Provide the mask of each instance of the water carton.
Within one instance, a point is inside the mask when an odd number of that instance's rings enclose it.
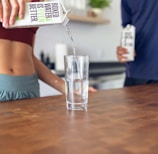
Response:
[[[128,61],[132,61],[134,60],[135,48],[135,26],[131,25],[127,25],[122,31],[122,36],[121,43],[122,47],[126,48],[129,53],[125,55],[128,59]]]
[[[67,15],[69,11],[70,10],[66,10],[64,6],[60,1],[61,0],[50,0],[52,1],[38,2],[29,2],[25,4],[25,15],[23,19],[19,19],[19,17],[16,21],[15,24],[10,26],[10,28],[27,27],[38,27],[44,25],[56,24],[65,23],[63,22],[67,19]]]

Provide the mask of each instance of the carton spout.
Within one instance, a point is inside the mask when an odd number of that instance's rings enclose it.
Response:
[[[64,19],[63,17],[63,22],[62,23],[65,28],[66,26],[67,25],[69,21],[68,14],[70,11],[71,10],[67,10],[64,6],[62,2],[60,0],[61,8],[63,9]]]

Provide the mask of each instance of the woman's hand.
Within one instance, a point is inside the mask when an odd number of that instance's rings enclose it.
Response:
[[[90,92],[97,92],[97,89],[94,88],[90,86],[88,90]]]
[[[10,27],[8,26],[14,24],[15,21],[18,15],[19,18],[23,18],[24,17],[25,9],[25,2],[29,2],[32,0],[0,0],[0,21],[4,24],[2,25],[6,28]]]

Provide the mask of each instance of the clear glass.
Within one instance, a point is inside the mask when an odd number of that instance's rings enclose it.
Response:
[[[68,56],[64,56],[65,74],[66,95],[66,105],[68,110],[87,110],[88,104],[88,96],[89,78],[89,58],[88,56],[72,55],[66,55]]]

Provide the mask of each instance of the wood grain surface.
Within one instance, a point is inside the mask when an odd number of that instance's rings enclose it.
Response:
[[[0,103],[0,154],[158,154],[158,85],[150,85],[146,86],[136,86],[136,87],[99,91],[89,95],[89,100],[88,111],[67,111],[65,103],[65,96],[56,96],[25,100]]]

